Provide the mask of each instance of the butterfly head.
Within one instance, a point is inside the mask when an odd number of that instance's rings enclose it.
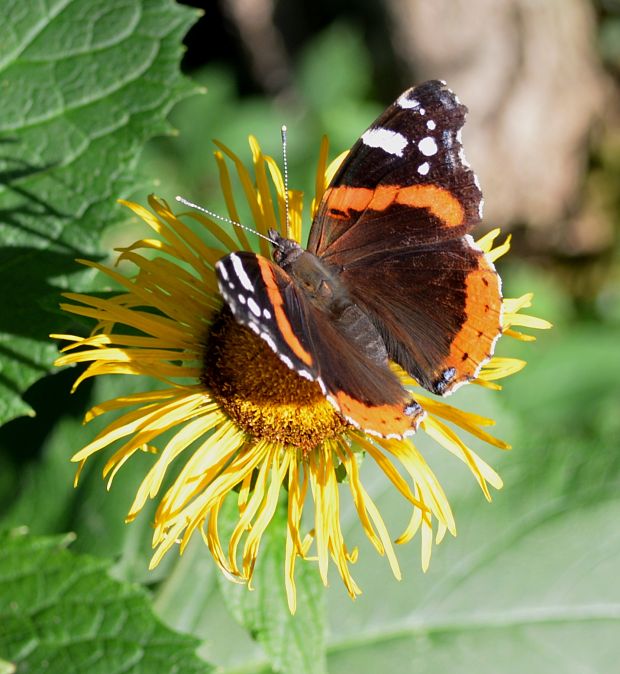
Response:
[[[270,229],[268,233],[269,237],[272,242],[273,248],[272,256],[275,263],[285,269],[291,266],[304,252],[300,245],[293,240],[281,236],[276,230]]]

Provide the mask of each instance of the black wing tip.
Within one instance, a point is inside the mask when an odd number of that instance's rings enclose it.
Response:
[[[421,106],[429,108],[438,107],[448,110],[454,110],[460,112],[464,116],[468,113],[468,108],[461,102],[456,94],[448,87],[447,82],[443,80],[433,79],[424,82],[408,89],[396,100],[399,105],[403,101],[419,101]]]

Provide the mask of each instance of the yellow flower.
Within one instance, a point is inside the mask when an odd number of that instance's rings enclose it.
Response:
[[[109,486],[120,467],[137,451],[152,451],[152,465],[140,485],[126,520],[133,520],[149,499],[160,498],[155,518],[153,567],[178,543],[181,553],[197,529],[223,572],[234,581],[250,583],[262,536],[275,513],[279,500],[286,499],[288,512],[284,577],[291,612],[296,606],[294,570],[297,557],[316,559],[325,584],[331,558],[352,598],[361,592],[349,570],[358,552],[346,546],[339,518],[341,500],[348,489],[364,531],[380,555],[386,555],[395,577],[401,576],[391,537],[378,509],[360,479],[358,459],[364,453],[371,457],[411,508],[410,522],[395,543],[406,543],[420,530],[422,567],[429,567],[433,538],[439,543],[447,531],[456,534],[454,518],[444,491],[414,441],[369,437],[343,420],[325,398],[316,382],[306,381],[285,366],[262,340],[223,312],[214,270],[216,261],[233,250],[251,250],[247,235],[240,227],[229,233],[214,221],[199,214],[185,213],[182,218],[195,221],[192,229],[164,201],[150,197],[151,211],[133,203],[125,202],[156,234],[120,250],[119,260],[132,261],[138,272],[130,278],[96,262],[80,261],[106,275],[124,290],[107,299],[68,292],[62,309],[97,321],[90,336],[53,335],[67,342],[56,365],[90,363],[74,384],[104,374],[149,375],[160,383],[154,389],[113,399],[91,408],[85,421],[113,411],[121,414],[73,457],[79,472],[85,461],[96,452],[115,447],[103,470]],[[262,154],[256,139],[250,138],[254,175],[223,145],[215,155],[230,218],[239,221],[226,157],[232,161],[258,231],[264,234],[271,228],[286,232],[284,182],[275,160]],[[494,421],[456,408],[431,395],[415,392],[415,398],[428,412],[420,428],[469,467],[487,499],[491,498],[489,487],[503,486],[497,473],[467,446],[455,429],[459,429],[502,449],[509,446],[483,430]],[[504,334],[527,340],[512,327],[547,328],[549,323],[520,313],[531,301],[530,296],[504,301]],[[497,381],[523,368],[524,361],[494,356],[482,369],[475,383],[498,389]],[[328,145],[322,142],[312,215],[342,156],[327,167]],[[226,498],[236,498],[238,521],[226,542],[218,530],[218,516]],[[289,192],[290,237],[301,240],[302,193]],[[508,251],[509,240],[494,248],[497,229],[478,242],[492,260]],[[301,513],[311,497],[314,504],[313,526],[304,533]],[[405,372],[394,366],[406,386],[417,386]],[[174,474],[171,486],[161,495],[169,470]],[[268,243],[260,239],[261,254],[269,256]],[[210,236],[196,234],[196,224]]]

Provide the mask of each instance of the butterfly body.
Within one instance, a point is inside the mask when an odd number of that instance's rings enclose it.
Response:
[[[326,263],[317,256],[305,250],[295,242],[284,238],[272,229],[269,236],[275,241],[273,260],[287,273],[317,310],[321,312],[358,351],[378,364],[387,366],[388,358],[387,350],[379,332],[368,317],[353,300],[346,286],[341,279],[341,269],[337,269]]]
[[[273,261],[250,252],[234,253],[217,262],[216,269],[220,291],[236,319],[264,339],[283,362],[304,378],[318,382],[325,396],[348,421],[370,433],[386,437],[401,437],[414,432],[425,414],[389,367],[392,359],[428,390],[443,396],[475,377],[490,356],[501,331],[501,294],[498,274],[468,233],[480,220],[482,196],[475,177],[463,158],[460,134],[466,110],[442,82],[430,81],[403,93],[358,140],[325,192],[311,229],[307,250],[272,231]]]

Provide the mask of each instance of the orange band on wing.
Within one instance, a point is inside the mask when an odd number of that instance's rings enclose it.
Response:
[[[325,198],[330,214],[334,217],[350,216],[350,211],[360,212],[369,209],[379,211],[385,210],[392,204],[398,204],[416,208],[426,208],[445,225],[452,227],[462,225],[464,218],[464,209],[460,201],[447,190],[435,185],[415,185],[400,187],[393,185],[380,185],[373,189],[358,187],[351,187],[343,185],[328,189]]]
[[[307,352],[295,334],[287,317],[283,309],[283,300],[275,279],[274,274],[269,262],[265,258],[257,257],[262,277],[265,284],[269,299],[274,309],[276,322],[279,329],[284,339],[295,355],[303,361],[308,366],[312,365],[313,360],[311,354]]]
[[[343,186],[328,188],[324,196],[324,200],[332,217],[348,217],[351,211],[361,212],[367,208],[374,194],[374,190],[369,188],[358,188]]]
[[[335,400],[342,415],[355,425],[367,432],[378,434],[383,437],[397,435],[403,437],[407,434],[412,434],[417,428],[425,413],[419,406],[411,416],[404,413],[405,403],[391,405],[387,404],[374,406],[365,404],[341,391],[335,394]]]
[[[462,225],[464,217],[464,210],[459,200],[452,195],[449,191],[434,185],[414,185],[398,190],[396,197],[396,203],[418,208],[426,208],[435,216],[445,224],[452,227]]]
[[[453,367],[457,370],[459,380],[470,379],[475,375],[481,363],[485,363],[492,354],[496,339],[501,332],[501,306],[502,302],[498,276],[492,265],[485,256],[480,256],[478,268],[470,272],[466,279],[465,321],[452,342],[449,355],[444,365],[448,368]]]

